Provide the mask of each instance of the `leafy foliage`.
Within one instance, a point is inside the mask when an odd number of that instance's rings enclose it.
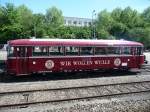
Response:
[[[17,7],[10,3],[8,3],[4,6],[0,6],[0,43],[6,43],[8,40],[22,38],[30,38],[34,36],[38,38],[64,38],[68,39],[72,38],[85,39],[92,39],[93,30],[93,26],[86,27],[68,26],[64,26],[64,20],[62,11],[56,8],[57,7],[52,7],[47,9],[45,14],[39,14],[41,13],[33,14],[32,12],[29,8],[24,5],[21,5]],[[146,8],[143,12],[144,13],[139,13],[135,10],[134,10],[130,7],[126,7],[125,9],[117,8],[112,11],[113,12],[109,12],[106,10],[101,11],[96,15],[98,15],[96,19],[93,23],[95,27],[95,30],[96,38],[101,39],[124,39],[142,42],[145,46],[145,47],[150,48],[150,7]]]
[[[115,9],[110,13],[105,10],[101,11],[98,15],[97,22],[97,26],[98,32],[100,37],[98,38],[112,39],[109,37],[112,37],[118,39],[124,39],[136,41],[142,42],[145,46],[146,47],[150,47],[150,42],[149,44],[150,39],[150,35],[149,31],[150,27],[150,7],[145,10],[144,11],[142,14],[139,13],[135,10],[133,10],[129,7],[128,7],[123,10],[121,8],[117,8]]]

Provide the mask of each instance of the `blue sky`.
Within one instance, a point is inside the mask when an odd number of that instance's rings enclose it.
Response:
[[[12,3],[16,6],[18,6],[24,4],[35,13],[44,13],[45,15],[46,9],[47,9],[53,6],[56,6],[57,8],[62,10],[64,16],[76,17],[91,18],[93,9],[94,10],[96,10],[96,12],[99,12],[105,9],[109,10],[107,11],[112,11],[113,9],[117,7],[124,8],[128,6],[141,12],[146,8],[150,6],[150,0],[0,0],[0,4],[5,5],[5,3]]]

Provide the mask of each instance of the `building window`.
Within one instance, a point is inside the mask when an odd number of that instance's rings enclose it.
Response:
[[[79,25],[82,25],[82,23],[83,22],[79,21]]]
[[[68,25],[71,25],[72,24],[71,20],[68,20]]]
[[[74,21],[73,24],[76,25],[77,23],[77,21]]]
[[[90,25],[91,25],[91,22],[87,23]]]
[[[87,22],[84,22],[84,26],[87,26]]]

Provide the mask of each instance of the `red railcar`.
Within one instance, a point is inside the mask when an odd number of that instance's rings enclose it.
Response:
[[[34,73],[56,72],[67,72],[93,70],[97,70],[118,69],[123,69],[140,68],[141,66],[144,62],[143,49],[143,45],[140,43],[131,41],[119,40],[96,40],[64,39],[20,39],[16,40],[13,40],[8,42],[8,52],[7,67],[7,71],[9,74],[22,75],[28,75]]]

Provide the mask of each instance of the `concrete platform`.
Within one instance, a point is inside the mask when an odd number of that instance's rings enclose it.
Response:
[[[135,76],[126,76],[106,77],[83,79],[66,80],[49,81],[31,82],[12,83],[0,83],[0,93],[6,92],[21,91],[31,90],[48,89],[65,88],[72,87],[90,86],[98,85],[102,85],[113,84],[122,83],[139,82],[146,81],[150,81],[150,75],[137,75]]]

